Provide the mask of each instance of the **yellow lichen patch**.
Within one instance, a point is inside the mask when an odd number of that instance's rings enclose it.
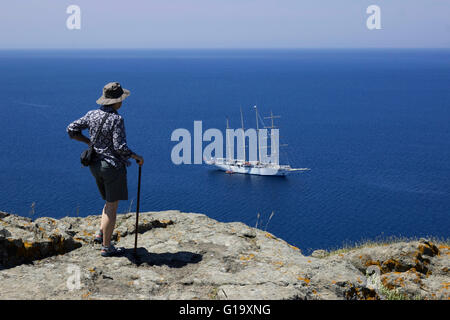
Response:
[[[393,290],[396,288],[401,287],[405,287],[405,278],[402,276],[392,279],[387,278],[387,277],[382,280],[383,285],[387,288],[391,290]],[[415,282],[414,279],[413,281]],[[419,280],[420,282],[420,279]]]
[[[93,234],[88,232],[84,230],[83,231],[83,235],[87,237],[91,237],[92,235]]]
[[[78,241],[82,241],[84,243],[88,243],[86,240],[78,237],[74,237],[74,240]]]
[[[95,272],[95,269],[94,268],[89,268],[91,269],[88,269],[90,273],[91,271],[91,273]]]
[[[276,237],[271,234],[267,232],[265,234],[266,237],[272,239],[276,239]]]
[[[444,290],[448,290],[450,285],[450,282],[444,282],[441,284]]]
[[[285,264],[281,261],[275,261],[274,263],[275,265],[279,265],[280,267],[284,265]]]
[[[310,279],[306,278],[307,277],[304,278],[300,276],[298,276],[297,279],[301,281],[303,281],[308,285],[310,283]]]
[[[36,245],[35,247],[33,242],[31,242],[26,241],[22,243],[22,246],[17,247],[17,250],[16,255],[20,257],[33,257],[37,254],[39,253],[39,249]]]
[[[89,292],[87,292],[83,294],[82,295],[82,299],[87,299],[91,294],[91,292],[87,291]]]
[[[426,244],[420,244],[418,248],[418,253],[420,253],[422,255],[429,255],[433,256],[436,255],[440,255],[439,249],[431,242],[430,242]]]
[[[27,249],[32,248],[34,243],[32,242],[25,241],[24,243],[23,241],[24,248]]]
[[[381,265],[379,261],[369,260],[367,262],[366,260],[365,266],[368,267],[372,265],[382,266]]]
[[[240,256],[240,260],[243,261],[248,261],[254,258],[254,254],[249,254],[248,256],[242,255]]]
[[[391,283],[390,283],[386,277],[383,277],[381,280],[382,283],[384,287],[389,288],[387,289],[391,290],[395,289],[395,286]]]
[[[289,244],[288,243],[289,247],[290,247],[295,250],[300,251],[300,249],[299,248]]]

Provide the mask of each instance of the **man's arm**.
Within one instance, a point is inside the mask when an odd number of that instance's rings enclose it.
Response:
[[[78,141],[83,142],[89,145],[90,145],[91,142],[90,139],[85,136],[81,133],[76,135],[71,136],[71,138]]]
[[[70,138],[78,141],[83,142],[89,145],[91,143],[89,138],[88,138],[82,134],[82,130],[87,129],[89,125],[88,116],[88,112],[86,115],[79,119],[69,124],[66,130]]]
[[[143,157],[138,155],[134,153],[131,156],[131,158],[135,159],[138,165],[142,166],[144,162],[144,158]]]

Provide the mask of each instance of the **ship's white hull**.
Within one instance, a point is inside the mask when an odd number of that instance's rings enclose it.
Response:
[[[284,176],[288,174],[289,172],[288,170],[272,168],[264,167],[243,166],[223,164],[217,164],[216,162],[215,166],[221,170],[224,171],[231,173],[237,173],[254,175],[271,176]]]
[[[293,172],[304,171],[311,170],[308,168],[292,168],[288,165],[282,165],[266,163],[252,162],[245,162],[241,160],[231,160],[220,158],[216,159],[212,159],[206,160],[205,158],[205,163],[216,167],[219,169],[228,173],[235,173],[255,175],[268,176],[285,176]]]

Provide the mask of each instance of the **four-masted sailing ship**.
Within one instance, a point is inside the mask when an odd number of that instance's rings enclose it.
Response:
[[[290,173],[311,170],[308,168],[293,168],[289,165],[282,165],[278,163],[279,156],[271,157],[274,161],[265,161],[261,154],[261,149],[263,148],[260,144],[259,129],[259,118],[257,106],[254,106],[256,116],[257,150],[257,159],[252,161],[246,159],[246,151],[244,123],[241,108],[241,122],[243,134],[243,159],[225,158],[217,158],[205,159],[205,163],[208,165],[212,165],[227,173],[236,173],[267,176],[285,176]],[[273,148],[273,129],[275,129],[274,123],[274,119],[280,116],[274,116],[272,112],[270,117],[265,117],[265,119],[271,119],[271,126],[266,128],[271,128],[271,148]],[[229,136],[227,130],[227,149],[231,145],[229,142]],[[230,129],[229,124],[227,118],[227,129]],[[227,156],[232,154],[231,152],[227,152]]]

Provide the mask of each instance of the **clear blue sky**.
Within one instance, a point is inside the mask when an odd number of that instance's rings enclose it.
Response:
[[[450,0],[222,0],[71,0],[12,0],[2,2],[0,10],[0,48],[288,48],[308,48],[391,47],[402,48],[417,47],[421,48],[440,47],[450,48]],[[81,30],[67,30],[66,25],[66,7],[76,3],[81,9]],[[366,8],[374,3],[381,8],[381,30],[368,30],[366,26]]]

